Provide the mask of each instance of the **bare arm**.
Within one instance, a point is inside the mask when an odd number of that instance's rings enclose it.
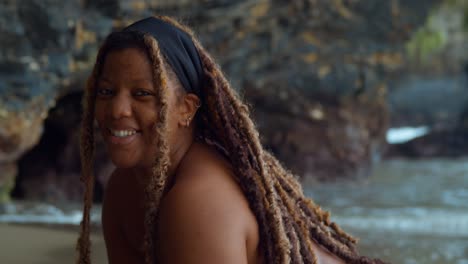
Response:
[[[245,213],[248,208],[243,201],[242,196],[229,186],[210,184],[203,186],[199,184],[181,183],[179,186],[175,186],[163,201],[160,214],[158,245],[158,256],[161,264],[216,264],[220,263],[229,264],[240,264],[247,263]]]

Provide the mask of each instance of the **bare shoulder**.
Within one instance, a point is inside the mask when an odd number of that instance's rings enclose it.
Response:
[[[229,168],[215,158],[206,153],[202,154],[196,158],[205,159],[203,163],[195,162],[193,164],[203,164],[203,166],[189,166],[179,174],[175,184],[163,200],[160,209],[160,220],[158,228],[161,241],[165,242],[161,244],[159,254],[163,263],[248,263],[248,254],[246,244],[249,234],[249,230],[252,226],[252,221],[256,223],[242,192],[230,173]]]
[[[186,219],[178,217],[187,214],[191,217],[188,220],[193,223],[193,221],[200,221],[200,225],[206,224],[205,220],[209,220],[210,224],[223,223],[236,219],[238,223],[242,223],[242,213],[248,213],[248,205],[235,183],[219,172],[218,174],[204,175],[194,175],[176,183],[163,200],[161,205],[160,212],[164,216],[174,218],[179,221]]]
[[[189,175],[182,175],[169,192],[162,202],[161,213],[172,213],[167,216],[174,216],[175,210],[180,213],[189,212],[200,218],[207,216],[214,221],[222,221],[232,219],[232,217],[242,219],[242,213],[247,214],[250,212],[247,202],[241,190],[235,181],[229,174],[228,170],[210,165],[206,165],[214,167],[200,169],[195,169],[190,172],[185,172]],[[211,213],[205,216],[206,211]]]
[[[191,155],[190,160],[180,171],[175,184],[165,199],[164,203],[179,208],[191,209],[195,206],[199,209],[219,210],[225,213],[222,216],[230,215],[233,211],[240,218],[246,216],[241,214],[251,214],[248,203],[240,187],[236,181],[229,163],[222,158],[209,148],[201,147],[201,149]],[[191,201],[188,207],[187,201]]]

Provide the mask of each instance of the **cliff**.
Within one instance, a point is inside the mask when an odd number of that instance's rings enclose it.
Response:
[[[161,1],[77,0],[66,1],[50,0],[9,0],[0,2],[0,132],[0,184],[4,198],[16,181],[15,196],[29,198],[76,199],[79,189],[76,184],[79,172],[76,135],[79,113],[80,90],[95,58],[98,45],[111,30],[120,28],[137,19],[156,13],[177,16],[193,27],[202,42],[218,61],[233,84],[253,107],[253,113],[267,148],[271,150],[295,172],[308,178],[329,179],[366,175],[373,162],[378,159],[385,144],[385,132],[389,121],[386,97],[389,78],[399,72],[405,64],[405,43],[424,21],[430,9],[440,1],[433,0],[398,1],[348,0],[258,0]],[[101,181],[105,183],[105,175],[110,167],[103,157],[97,164]]]

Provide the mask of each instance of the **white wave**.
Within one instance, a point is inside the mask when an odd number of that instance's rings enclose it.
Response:
[[[430,131],[428,127],[426,126],[421,126],[417,127],[404,127],[392,128],[388,129],[386,136],[386,139],[389,144],[394,144],[403,143],[424,135],[428,134]]]
[[[47,215],[25,214],[14,214],[0,215],[0,222],[7,223],[29,223],[52,224],[65,224],[78,225],[82,218],[81,212],[76,212],[75,214],[65,215]]]
[[[79,225],[82,219],[82,211],[77,209],[67,210],[63,210],[56,206],[43,203],[31,203],[13,202],[15,203],[2,204],[0,208],[0,223],[11,223],[34,224],[60,224]],[[91,210],[91,222],[100,224],[100,217],[101,213],[100,206],[93,206],[96,207]]]
[[[362,215],[335,215],[331,218],[339,224],[345,227],[361,230],[375,231],[375,230],[391,232],[447,236],[468,237],[468,212],[462,211],[422,208],[403,208],[401,209],[378,209],[374,210],[364,209],[359,210],[354,209],[354,212],[361,211]]]

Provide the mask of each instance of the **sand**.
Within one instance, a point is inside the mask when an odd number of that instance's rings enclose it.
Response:
[[[0,264],[59,264],[74,263],[75,257],[75,246],[78,235],[77,231],[65,228],[34,226],[0,224]],[[99,232],[95,232],[98,234],[92,234],[92,255],[93,263],[107,263],[105,247],[103,239]]]

